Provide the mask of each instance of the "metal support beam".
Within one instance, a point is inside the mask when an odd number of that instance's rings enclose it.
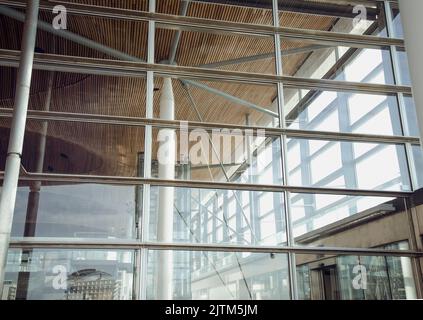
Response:
[[[66,6],[68,14],[84,15],[120,19],[131,21],[153,21],[160,23],[160,27],[177,30],[198,30],[202,32],[232,33],[262,35],[273,36],[275,33],[287,38],[306,39],[319,42],[319,44],[327,43],[342,46],[354,46],[378,48],[385,46],[394,45],[403,47],[404,43],[401,39],[387,38],[375,36],[361,35],[334,32],[330,31],[313,30],[292,28],[288,28],[254,24],[241,23],[192,17],[184,17],[177,15],[173,15],[132,10],[102,6],[97,6],[67,2]],[[16,7],[24,7],[26,3],[22,1],[4,0],[0,0],[0,4]],[[54,6],[58,4],[64,4],[61,2],[50,1],[41,5],[39,9],[51,12]]]
[[[182,31],[181,30],[177,30],[172,41],[169,57],[169,64],[173,64],[175,62],[177,50],[179,44]],[[188,9],[190,0],[182,0],[180,9],[179,14],[182,16],[186,16]]]
[[[210,92],[211,93],[222,97],[234,103],[239,104],[258,111],[269,115],[273,117],[278,117],[278,113],[272,111],[265,108],[261,107],[237,97],[231,95],[225,92],[210,87],[204,84],[197,82],[189,80],[184,79],[182,80],[181,80],[183,84],[188,85],[194,86]]]
[[[363,248],[332,247],[330,246],[325,247],[305,246],[251,246],[247,245],[213,244],[175,243],[140,242],[133,240],[115,240],[75,239],[48,239],[26,238],[16,238],[11,241],[11,248],[76,248],[99,249],[131,249],[146,248],[152,250],[167,250],[190,251],[230,252],[267,253],[289,253],[289,252],[301,254],[346,255],[381,256],[416,257],[423,257],[423,252],[410,250],[391,250],[372,248],[371,249]]]
[[[32,68],[36,38],[37,23],[39,8],[39,0],[29,0],[26,11],[26,15],[23,34],[21,56],[16,86],[15,105],[13,118],[11,127],[6,165],[2,191],[0,197],[0,297],[2,293],[7,261],[7,256],[13,219],[19,175],[25,130],[32,73]]]

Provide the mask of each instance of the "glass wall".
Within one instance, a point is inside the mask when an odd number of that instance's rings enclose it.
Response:
[[[166,254],[172,255],[174,274],[172,286],[172,299],[197,300],[274,300],[289,299],[289,282],[287,262],[287,256],[283,254],[265,254],[242,252],[215,252],[199,251],[195,252],[177,251],[167,251]],[[150,251],[148,256],[147,299],[157,299],[158,286],[163,285],[158,272],[158,264],[164,252]]]
[[[390,1],[285,1],[248,1],[228,0],[198,1],[160,0],[120,2],[88,1],[90,5],[101,5],[101,11],[76,0],[66,4],[87,9],[84,15],[74,9],[68,18],[68,35],[38,29],[36,62],[33,72],[21,165],[3,299],[379,299],[419,299],[414,261],[422,254],[416,252],[407,215],[411,193],[423,185],[423,160],[398,7]],[[4,172],[13,111],[20,43],[22,24],[13,19],[20,10],[13,2],[0,12],[0,81],[0,172]],[[367,288],[354,288],[357,271],[367,270]],[[45,5],[40,11],[39,18],[47,23],[54,17]],[[125,9],[134,14],[125,18],[120,13]]]
[[[102,250],[92,250],[48,249],[44,250],[38,249],[19,250],[15,249],[9,251],[6,270],[3,297],[8,300],[127,300],[132,298],[133,292],[133,260],[134,253],[130,251]]]
[[[324,299],[331,300],[393,300],[416,299],[416,290],[413,277],[410,258],[404,257],[368,256],[332,256],[318,257],[310,255],[297,255],[297,263],[302,263],[297,268],[297,280],[299,292],[299,298],[306,300]],[[400,242],[384,246],[385,249],[400,249],[404,250],[408,249],[408,242]]]

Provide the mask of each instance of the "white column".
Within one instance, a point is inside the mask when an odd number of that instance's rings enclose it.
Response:
[[[174,187],[160,187],[159,192],[159,202],[157,226],[157,240],[160,242],[173,242]],[[160,129],[158,136],[159,143],[158,160],[158,174],[160,179],[174,179],[175,174],[176,142],[175,129]],[[173,251],[158,251],[157,282],[157,291],[156,298],[170,300],[173,296]],[[169,78],[165,78],[161,92],[160,103],[160,118],[166,120],[174,120],[174,98],[172,86],[172,80]]]
[[[7,257],[13,218],[21,161],[27,115],[33,64],[39,7],[39,0],[29,0],[27,3],[25,21],[22,40],[22,44],[19,68],[16,86],[16,93],[14,103],[14,107],[13,118],[10,133],[7,158],[6,161],[2,192],[0,196],[0,298],[2,295]]]
[[[423,0],[400,0],[399,5],[404,32],[404,37],[410,68],[414,99],[416,104],[417,118],[419,125],[421,139],[423,142],[423,63],[422,58],[423,48],[423,44],[421,32],[423,29],[423,21],[422,17],[423,9]]]

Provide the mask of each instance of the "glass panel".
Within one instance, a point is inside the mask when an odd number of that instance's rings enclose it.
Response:
[[[5,289],[2,296],[9,300],[132,300],[133,272],[133,251],[53,249],[27,249],[23,250],[11,249],[8,254],[5,278]]]
[[[414,281],[411,269],[402,269],[401,263],[405,264],[410,263],[410,259],[406,257],[374,256],[341,256],[296,254],[297,274],[301,272],[304,276],[297,280],[297,286],[301,293],[305,291],[301,288],[310,288],[306,296],[301,296],[305,299],[318,300],[381,300],[412,299],[416,299]],[[394,279],[390,277],[394,274]]]
[[[249,1],[235,0],[203,0],[199,1],[187,1],[186,16],[217,20],[255,24],[273,24],[272,13],[272,0]],[[184,15],[182,9],[183,0],[156,0],[157,6],[156,12],[177,15]]]
[[[390,2],[390,5],[392,8],[393,28],[394,35],[393,36],[397,38],[403,38],[404,36],[403,32],[403,28],[402,24],[401,17],[399,10],[394,2]]]
[[[330,79],[355,82],[381,84],[394,84],[393,78],[392,67],[389,48],[378,49],[346,47],[334,45],[324,45],[308,40],[294,40],[282,38],[282,51],[284,75],[291,76],[318,79]]]
[[[403,48],[398,48],[397,46],[397,56],[399,71],[399,84],[405,85],[407,86],[411,86],[411,83],[410,72],[407,53]]]
[[[221,81],[202,81],[178,78],[172,80],[172,87],[174,95],[175,113],[175,119],[199,122],[205,122],[256,126],[267,127],[275,127],[279,124],[277,100],[277,89],[276,85],[247,84],[242,83]],[[154,106],[154,117],[160,118],[160,102],[166,88],[164,85],[164,79],[156,76],[155,81]]]
[[[17,74],[18,68],[6,67],[0,66],[0,84],[1,82],[0,91],[0,108],[2,109],[4,108],[13,109],[14,105],[14,99],[16,91],[16,86]],[[0,15],[0,21],[2,16]]]
[[[413,146],[412,149],[413,158],[413,162],[412,164],[416,173],[417,177],[417,185],[415,188],[416,190],[423,187],[423,169],[422,171],[423,165],[423,151],[421,146]]]
[[[281,159],[281,145],[279,136],[264,136],[262,131],[243,131],[239,129],[214,129],[210,132],[203,129],[159,129],[153,128],[153,141],[157,141],[153,146],[152,176],[167,179],[202,180],[207,181],[264,184],[282,184]],[[169,155],[177,148],[175,161]]]
[[[403,199],[383,197],[353,196],[321,194],[303,194],[290,194],[291,212],[291,217],[295,242],[300,245],[348,247],[367,248],[379,246],[385,243],[393,242],[402,237],[409,238],[408,220],[406,218]],[[380,232],[385,229],[390,233]]]
[[[390,287],[393,299],[415,299],[417,298],[412,266],[410,258],[406,257],[386,257],[386,261],[387,269],[389,274],[390,282]],[[396,250],[408,250],[409,246],[407,241],[406,241],[396,243],[384,246],[385,249]]]
[[[394,190],[403,191],[410,190],[410,183],[404,145],[398,145],[329,141],[299,139],[293,138],[288,140],[288,164],[289,174],[291,178],[290,184],[305,186],[362,189],[385,190]]]
[[[399,110],[396,96],[390,96],[355,93],[312,90],[285,88],[284,92],[286,116],[286,122],[291,129],[341,132],[369,134],[392,135],[402,135],[401,123],[399,115]]]
[[[158,299],[211,300],[248,300],[289,299],[289,285],[287,255],[283,254],[271,254],[223,252],[189,251],[149,251],[148,260],[147,299]]]
[[[279,0],[279,9],[280,25],[284,27],[306,29],[328,31],[341,33],[358,34],[368,34],[386,37],[386,32],[384,16],[383,3],[371,1],[361,2],[358,5],[356,1],[336,1],[338,2],[324,0],[296,1],[291,1]]]
[[[5,166],[9,141],[10,128],[11,124],[11,118],[1,118],[0,116],[0,171],[4,171],[5,170]]]
[[[406,125],[408,133],[408,135],[412,136],[419,137],[419,128],[417,118],[416,108],[415,104],[414,99],[411,95],[404,95],[403,98],[404,98],[405,108],[405,115]]]
[[[141,200],[138,196],[138,186],[125,186],[93,184],[84,184],[36,182],[22,181],[18,189],[12,232],[12,236],[19,237],[54,237],[77,238],[135,238],[135,222],[141,211]]]
[[[27,123],[22,165],[29,172],[37,172],[54,173],[133,177],[138,176],[142,173],[139,163],[144,151],[144,127],[101,124],[94,124],[79,122],[45,121],[31,121]],[[42,141],[46,139],[45,150]],[[43,133],[45,129],[47,133],[45,137]]]
[[[76,39],[70,40],[60,37],[60,32],[56,35],[39,29],[37,33],[37,51],[43,53],[85,57],[101,59],[128,60],[138,59],[141,61],[145,61],[147,57],[147,48],[148,22],[122,19],[110,19],[97,16],[92,16],[72,14],[68,13],[66,22],[66,31],[86,39]],[[48,11],[41,11],[39,20],[52,24],[56,15]],[[105,53],[103,49],[92,49],[93,44],[98,47],[98,45],[107,47],[119,52],[118,54],[109,52]]]
[[[143,74],[136,78],[95,75],[90,75],[74,73],[51,72],[38,70],[34,70],[31,85],[31,93],[29,103],[29,109],[33,110],[63,112],[83,114],[97,114],[114,116],[137,117],[145,117],[145,108],[146,82]],[[2,102],[13,107],[13,96]],[[51,101],[48,100],[50,86],[51,84]]]
[[[0,28],[1,32],[0,43],[0,49],[17,50],[21,50],[21,44],[23,29],[23,23],[13,18],[9,17],[12,14],[17,12],[25,17],[25,13],[20,10],[13,9],[2,5],[0,9]]]
[[[175,60],[173,61],[171,56],[173,40],[177,31],[167,29],[157,28],[156,33],[156,48],[155,59],[156,63],[176,63],[181,66],[191,66],[196,67],[255,73],[275,74],[275,54],[274,38],[269,36],[238,34],[226,32],[212,33],[184,30],[181,33],[179,44],[176,49]]]
[[[219,243],[247,245],[281,245],[286,243],[286,236],[283,200],[283,194],[269,192],[184,188],[152,187],[150,198],[149,239],[153,241],[168,242],[185,242],[214,244]],[[173,199],[173,207],[165,205]],[[168,230],[164,235],[163,230]]]

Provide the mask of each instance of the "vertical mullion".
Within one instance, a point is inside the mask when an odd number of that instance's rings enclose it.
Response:
[[[292,230],[292,226],[290,206],[290,193],[286,191],[284,194],[284,200],[285,218],[286,232],[287,246],[294,246],[294,240]],[[291,252],[288,255],[288,269],[290,288],[290,295],[291,299],[298,300],[298,295],[296,281],[296,271],[295,254]],[[286,124],[284,110],[283,87],[283,83],[279,82],[277,84],[277,99],[279,118],[279,126],[284,129],[286,128]],[[281,135],[281,151],[282,167],[283,183],[289,186],[287,164],[287,139],[286,135]],[[280,35],[277,33],[274,34],[275,56],[276,66],[276,73],[278,76],[282,76],[283,72]],[[277,28],[279,27],[279,19],[278,0],[272,0],[273,22],[273,26]]]
[[[410,175],[411,190],[415,190],[417,187],[417,174],[414,167],[413,162],[413,158],[412,145],[409,143],[404,143],[405,149],[408,166],[409,175]],[[406,137],[410,135],[409,128],[407,121],[406,112],[406,107],[403,93],[396,93],[399,109],[399,114],[403,133]],[[393,71],[394,83],[398,86],[400,83],[400,70],[397,52],[397,48],[394,46],[390,46],[390,53]],[[393,37],[394,33],[392,13],[391,8],[389,1],[384,1],[384,10],[386,19],[387,37]]]
[[[151,186],[148,184],[143,184],[143,207],[140,226],[141,226],[141,233],[139,239],[142,242],[148,242],[150,207],[150,200]],[[141,249],[139,268],[137,273],[139,277],[136,281],[139,285],[138,299],[146,300],[147,290],[147,271],[148,249]],[[145,128],[144,151],[144,163],[143,174],[144,178],[151,178],[152,148],[152,125],[146,125]],[[154,71],[147,71],[146,80],[146,118],[153,118],[154,100]],[[154,64],[155,50],[155,21],[149,20],[148,25],[147,61],[148,64]],[[156,10],[156,0],[149,0],[149,12],[153,14]]]

